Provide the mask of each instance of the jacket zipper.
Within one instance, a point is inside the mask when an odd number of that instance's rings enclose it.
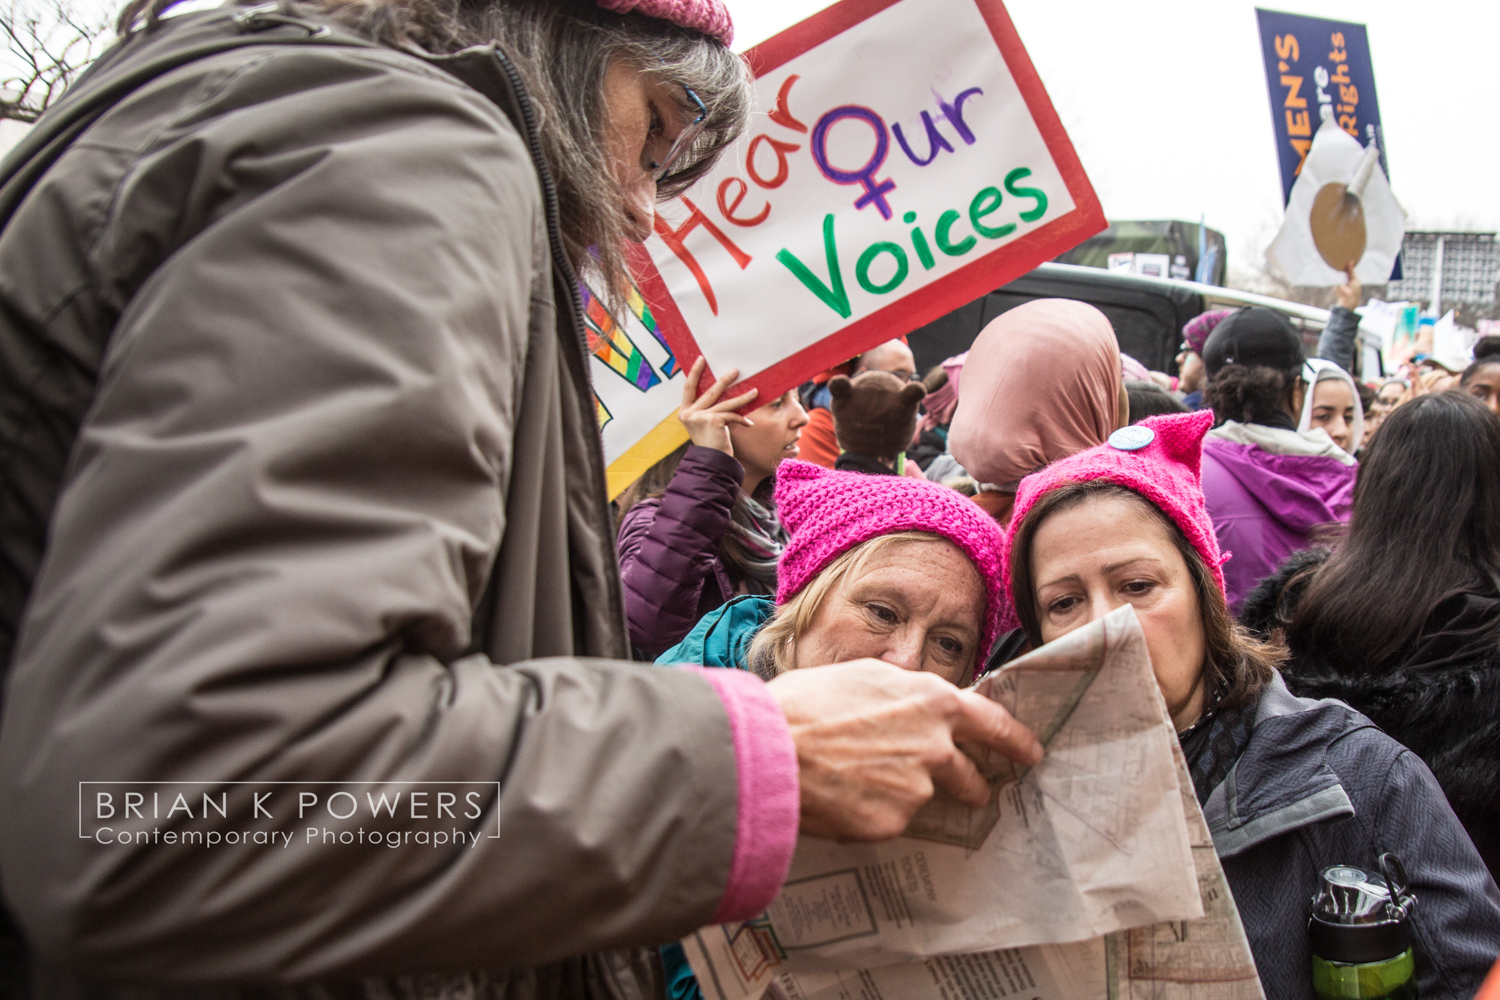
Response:
[[[509,81],[521,113],[527,147],[536,167],[543,194],[549,243],[554,264],[567,283],[573,329],[580,351],[584,384],[591,390],[590,352],[583,322],[583,308],[578,278],[565,253],[560,239],[560,217],[556,188],[542,151],[536,114],[519,73],[506,55],[495,45],[493,52]],[[605,585],[615,604],[617,656],[625,660],[632,657],[620,578],[614,545],[605,546]],[[588,405],[585,417],[588,426],[595,431],[591,447],[586,448],[589,463],[593,466],[598,485],[602,489],[607,481],[601,437],[594,421],[593,405]],[[606,508],[596,520],[604,538],[614,538],[614,524]]]
[[[586,357],[589,352],[581,321],[583,310],[577,277],[564,251],[560,237],[560,217],[556,188],[542,151],[536,116],[519,73],[508,58],[499,48],[494,47],[494,55],[509,79],[521,113],[525,129],[525,140],[537,169],[543,193],[549,242],[554,265],[558,268],[568,286],[573,315],[572,326]]]

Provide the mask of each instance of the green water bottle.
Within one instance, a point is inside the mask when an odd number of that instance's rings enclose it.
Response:
[[[1334,1000],[1418,1000],[1409,917],[1416,900],[1409,892],[1404,869],[1394,854],[1381,854],[1378,874],[1349,866],[1333,866],[1321,872],[1318,894],[1313,898],[1309,929],[1313,955],[1313,985],[1318,997]]]

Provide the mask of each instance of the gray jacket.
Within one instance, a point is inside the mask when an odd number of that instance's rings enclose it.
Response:
[[[1423,1000],[1471,1000],[1500,951],[1500,892],[1425,764],[1341,701],[1295,698],[1278,675],[1261,697],[1251,738],[1225,780],[1210,793],[1204,812],[1248,936],[1267,1000],[1314,1000],[1306,917],[1319,872],[1332,865],[1347,864],[1374,870],[1378,854],[1391,850],[1404,862],[1417,900],[1413,917],[1419,993]]]
[[[0,729],[0,868],[6,900],[31,940],[47,995],[102,995],[101,982],[298,981],[432,972],[458,979],[391,980],[376,993],[426,995],[442,982],[486,996],[640,995],[656,985],[630,953],[570,959],[586,952],[672,940],[711,917],[725,887],[736,836],[736,766],[727,713],[711,685],[695,673],[630,665],[587,364],[530,109],[491,48],[430,60],[348,39],[349,45],[256,44],[199,60],[133,90],[77,139],[24,202],[0,238],[0,347],[8,373],[1,454],[52,437],[61,460],[8,466],[5,511],[46,519],[49,535],[17,640]],[[294,846],[102,844],[79,833],[96,819],[91,782],[165,782],[344,783],[393,792],[439,782],[481,782],[472,845],[394,849],[307,842],[293,805],[262,825],[296,839]],[[226,12],[177,17],[108,56],[69,100],[119,81],[153,54],[234,32]],[[205,810],[195,824],[227,830],[250,821],[232,805],[228,822]],[[309,36],[310,25],[269,23],[266,38]]]
[[[1330,310],[1327,323],[1320,333],[1316,357],[1332,361],[1358,379],[1359,375],[1357,366],[1359,315],[1343,306],[1335,306]]]

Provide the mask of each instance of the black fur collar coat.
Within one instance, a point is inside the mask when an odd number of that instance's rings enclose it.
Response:
[[[1457,651],[1453,636],[1479,616],[1500,614],[1500,600],[1471,594],[1444,602],[1432,616],[1411,656],[1392,672],[1383,675],[1342,673],[1316,650],[1295,650],[1282,672],[1291,691],[1304,697],[1340,699],[1371,719],[1389,735],[1415,752],[1430,767],[1493,875],[1500,871],[1500,648],[1477,653]],[[1295,553],[1250,593],[1241,610],[1240,623],[1265,639],[1291,621],[1310,573],[1296,579],[1305,570],[1316,569],[1329,555],[1324,548]]]

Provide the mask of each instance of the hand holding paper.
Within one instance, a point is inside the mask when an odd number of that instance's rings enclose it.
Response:
[[[1047,999],[1149,995],[1164,985],[1213,980],[1213,997],[1253,1000],[1261,995],[1249,949],[1188,777],[1132,608],[1125,607],[1012,663],[975,687],[1041,736],[1048,754],[1032,768],[974,749],[975,764],[993,782],[986,806],[976,811],[949,797],[922,809],[904,836],[881,844],[839,844],[804,837],[784,891],[763,917],[742,925],[706,927],[682,942],[706,995],[714,1000],[750,1000],[765,994],[819,1000],[855,995],[901,997],[905,1000],[981,1000],[987,980],[1025,984],[1025,996]]]
[[[1033,764],[1042,757],[1041,744],[1000,705],[972,691],[962,691],[933,674],[904,670],[875,659],[793,671],[767,685],[787,716],[801,768],[802,834],[839,840],[885,840],[898,835],[937,788],[963,802],[982,807],[991,797],[991,788],[973,761],[956,747],[955,740],[969,741],[999,756]]]

